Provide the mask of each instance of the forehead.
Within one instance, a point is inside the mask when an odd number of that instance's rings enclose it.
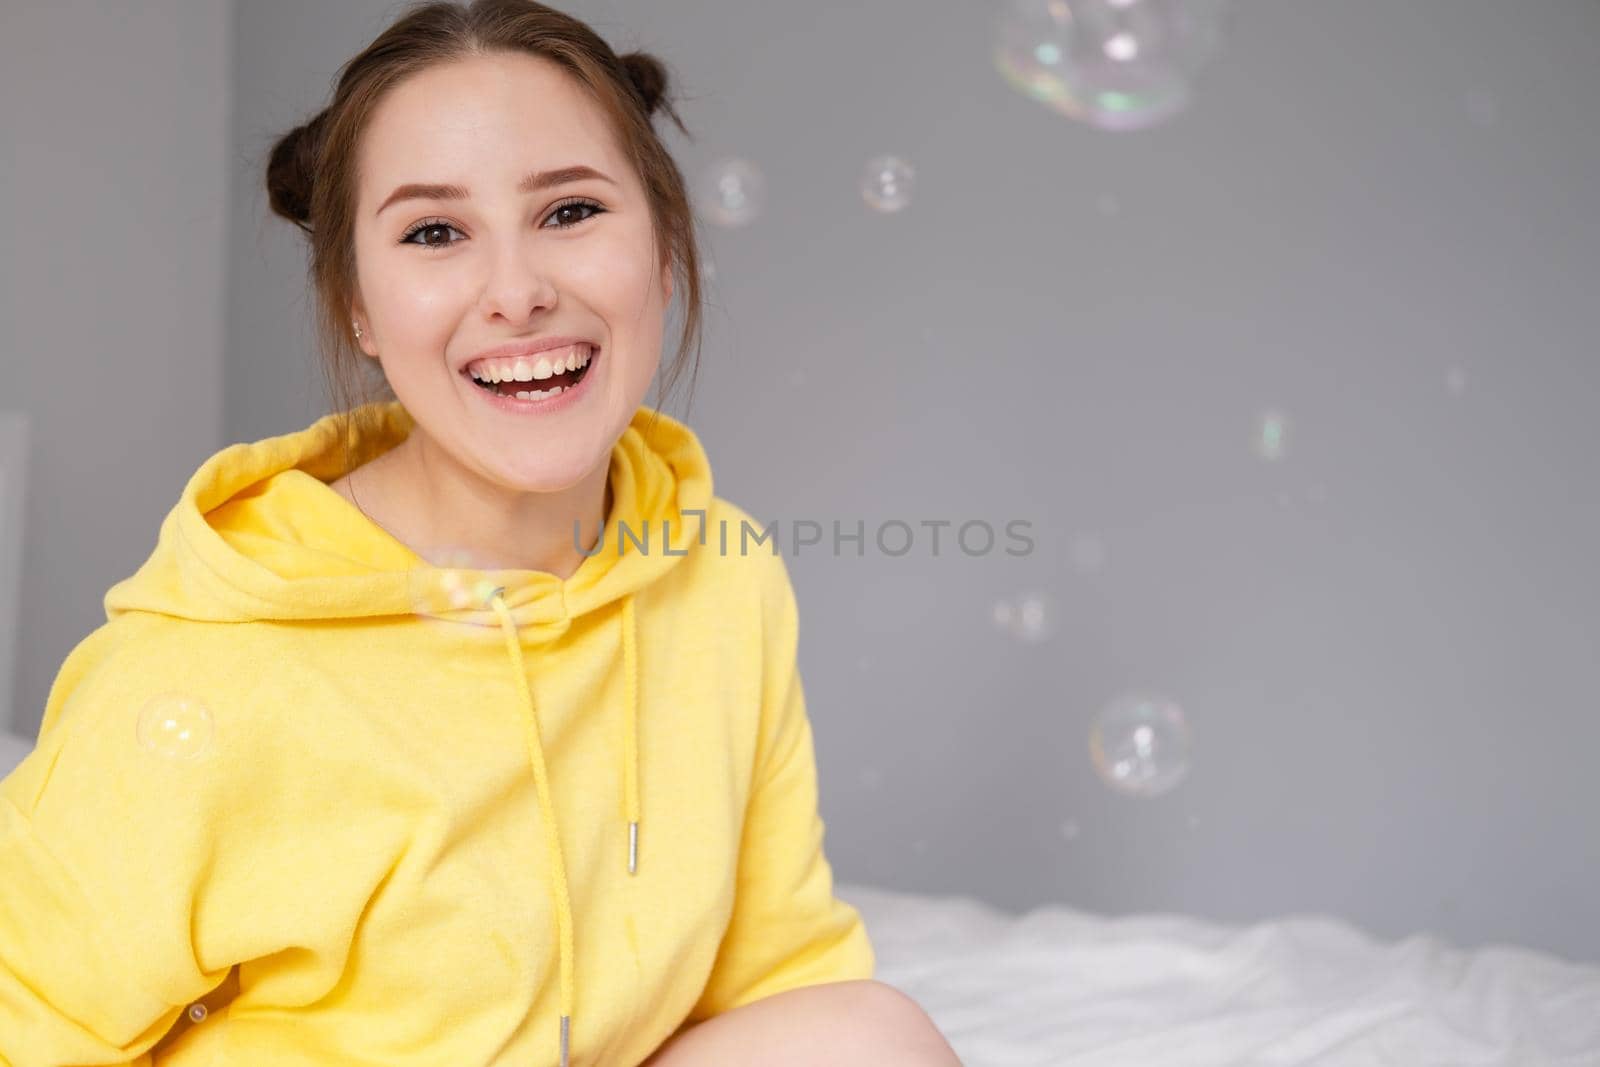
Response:
[[[526,54],[496,53],[437,64],[406,78],[389,91],[373,110],[359,146],[360,195],[364,203],[399,182],[447,182],[467,185],[474,195],[512,193],[515,181],[531,169],[586,163],[629,185],[631,177],[605,111],[572,76],[548,60]]]

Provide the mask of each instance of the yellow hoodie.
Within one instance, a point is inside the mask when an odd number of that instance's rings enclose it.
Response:
[[[740,554],[742,509],[713,496],[709,462],[689,428],[641,407],[611,453],[612,508],[601,545],[568,580],[530,570],[459,571],[429,564],[326,485],[347,471],[331,415],[296,433],[224,448],[201,465],[164,521],[152,557],[105,595],[107,621],[73,648],[53,681],[36,750],[0,784],[0,1065],[65,1065],[637,1065],[682,1027],[789,988],[873,976],[874,952],[858,911],[835,897],[818,808],[813,741],[796,664],[797,610],[785,563],[770,541]],[[356,466],[404,439],[412,417],[393,402],[370,407],[376,423],[351,435]]]

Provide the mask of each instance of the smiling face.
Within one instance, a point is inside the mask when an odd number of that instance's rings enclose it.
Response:
[[[520,53],[495,53],[431,67],[397,84],[376,107],[360,144],[355,239],[357,288],[352,316],[362,329],[361,348],[376,359],[429,451],[508,491],[552,492],[570,488],[608,463],[611,449],[642,401],[659,366],[665,317],[672,293],[671,265],[657,249],[646,192],[616,142],[605,113],[571,76],[547,60]],[[553,337],[583,338],[597,350],[578,388],[550,403],[497,400],[469,377],[466,366],[486,350]],[[600,174],[539,188],[531,175],[589,167]],[[393,195],[407,185],[455,186],[458,197],[436,188],[423,197]],[[532,380],[519,388],[530,390],[549,384]]]

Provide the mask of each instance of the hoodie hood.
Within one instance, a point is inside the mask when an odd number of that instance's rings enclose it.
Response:
[[[596,548],[568,579],[532,570],[435,566],[381,528],[327,484],[403,441],[415,423],[398,401],[358,407],[349,421],[348,463],[339,438],[341,417],[329,414],[302,431],[224,448],[198,468],[161,526],[156,549],[139,571],[111,588],[104,599],[108,618],[139,611],[207,622],[294,621],[428,616],[469,625],[459,633],[474,637],[473,626],[498,628],[520,700],[528,758],[539,798],[560,958],[560,1064],[567,1067],[575,984],[574,924],[566,864],[524,646],[555,642],[578,616],[611,609],[621,630],[621,670],[624,683],[621,811],[628,824],[627,873],[636,874],[641,824],[638,739],[640,702],[634,594],[660,577],[687,556],[691,530],[702,539],[713,488],[708,461],[692,430],[666,415],[641,407],[612,449],[609,470],[612,504]],[[688,526],[684,513],[699,511],[696,527]]]
[[[200,465],[163,521],[154,553],[134,574],[110,588],[104,600],[108,619],[132,610],[210,622],[363,618],[420,614],[491,627],[501,623],[486,595],[462,596],[462,588],[500,590],[514,625],[557,633],[574,617],[609,606],[655,581],[681,560],[686,531],[699,533],[713,493],[710,465],[692,430],[669,416],[641,406],[613,448],[608,469],[613,502],[597,550],[566,580],[542,571],[490,569],[453,574],[428,562],[365,516],[327,484],[402,442],[415,423],[398,401],[358,407],[350,420],[348,465],[339,440],[339,416],[327,415],[304,430],[225,448]],[[645,551],[613,528],[620,522],[633,534],[655,538],[668,529],[671,553],[649,542]]]

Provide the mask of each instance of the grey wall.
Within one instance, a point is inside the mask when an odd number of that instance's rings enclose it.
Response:
[[[704,232],[717,271],[700,387],[688,417],[709,448],[719,491],[766,521],[1031,519],[1038,547],[1030,557],[940,555],[790,556],[803,616],[801,660],[817,741],[829,852],[841,880],[980,897],[1017,909],[1058,901],[1113,914],[1163,909],[1236,922],[1324,911],[1391,938],[1426,929],[1465,945],[1504,941],[1600,961],[1600,841],[1593,829],[1600,582],[1586,550],[1596,540],[1594,315],[1600,227],[1585,195],[1600,180],[1600,7],[1579,0],[1242,3],[1191,112],[1143,134],[1100,134],[1020,97],[995,74],[988,50],[996,8],[985,3],[743,4],[571,3],[621,50],[645,46],[673,66],[696,142],[670,135],[689,173],[730,151],[758,161],[769,178],[769,209],[748,229]],[[148,257],[191,270],[205,258],[189,245],[132,245],[128,228],[176,218],[190,237],[222,200],[201,181],[220,86],[186,74],[163,109],[127,89],[196,54],[147,14],[105,49],[118,92],[96,94],[53,69],[68,43],[17,51],[5,85],[64,85],[83,105],[31,123],[26,138],[54,156],[7,175],[12,203],[46,204],[28,233],[25,354],[93,351],[133,334],[136,402],[95,398],[91,421],[45,388],[45,358],[7,359],[5,387],[25,373],[47,437],[30,526],[25,708],[34,709],[61,653],[93,621],[104,586],[148,552],[157,520],[215,432],[203,368],[188,398],[154,390],[144,369],[200,356],[211,274],[153,303]],[[261,168],[270,139],[324,104],[334,71],[400,7],[395,3],[296,1],[235,6],[223,441],[297,429],[324,410],[312,361],[302,242],[265,210]],[[1182,703],[1196,734],[1188,779],[1155,800],[1118,795],[1095,777],[1085,739],[1097,708],[1130,688],[1155,688]],[[907,212],[875,215],[855,190],[864,160],[890,150],[916,164],[919,188]],[[993,600],[1031,587],[1060,604],[1052,641],[1011,642],[990,623]],[[1287,451],[1271,463],[1251,451],[1256,417],[1271,407],[1290,417]],[[181,149],[187,185],[159,192],[147,169]],[[63,226],[48,219],[65,209],[94,211],[94,227]],[[1081,536],[1105,548],[1101,567],[1074,563]],[[963,393],[949,377],[977,366],[988,381]],[[52,6],[52,26],[91,19]]]
[[[1017,909],[1057,900],[1113,913],[1163,909],[1237,921],[1305,911],[1337,913],[1387,937],[1427,928],[1467,945],[1502,940],[1600,960],[1600,846],[1594,754],[1600,746],[1600,581],[1591,557],[1600,529],[1595,488],[1600,165],[1600,5],[1437,0],[1240,3],[1226,49],[1202,79],[1196,109],[1166,127],[1121,137],[1078,127],[1005,86],[987,56],[995,5],[885,1],[868,5],[605,4],[586,8],[668,56],[700,96],[688,109],[703,137],[688,162],[735,150],[767,168],[773,204],[760,226],[712,236],[724,309],[694,412],[725,493],[765,519],[1032,518],[1041,538],[1033,557],[797,558],[804,672],[818,733],[830,852],[844,877],[899,888],[974,894]],[[1187,710],[1197,740],[1190,778],[1154,802],[1112,793],[1093,774],[1085,739],[1099,705],[1136,686],[1167,692]],[[1052,593],[1064,609],[1052,643],[1010,644],[988,622],[993,598],[1030,586]],[[854,191],[863,160],[890,149],[918,165],[917,201],[896,217],[871,214]],[[1292,420],[1284,459],[1267,464],[1250,449],[1256,415],[1272,405]],[[1071,547],[1080,534],[1100,539],[1105,566],[1080,574]],[[947,376],[981,365],[989,382],[960,392]]]
[[[101,601],[110,585],[133,571],[154,547],[159,524],[195,467],[221,444],[226,196],[230,75],[230,5],[224,0],[152,0],[135,5],[81,0],[6,0],[0,17],[0,195],[6,213],[0,267],[0,406],[29,412],[30,439],[12,728],[35,735],[51,682],[68,650],[105,619]]]

